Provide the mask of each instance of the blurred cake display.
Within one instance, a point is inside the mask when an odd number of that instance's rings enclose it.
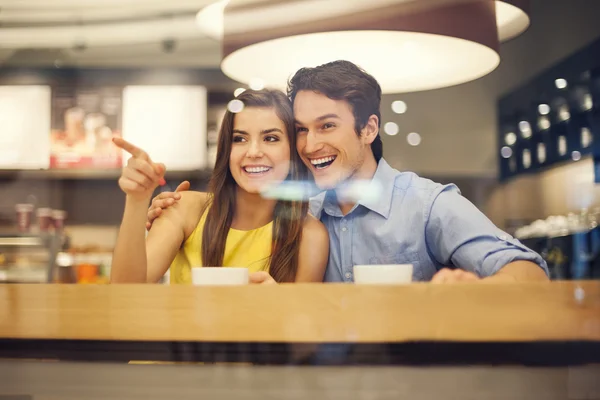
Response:
[[[52,111],[51,150],[50,168],[119,168],[122,163],[121,152],[113,145],[111,140],[114,135],[120,135],[122,100],[122,88],[117,87],[111,88],[76,89],[67,87],[60,87],[53,92]]]

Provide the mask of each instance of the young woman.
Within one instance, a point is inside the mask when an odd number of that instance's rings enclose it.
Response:
[[[114,143],[132,155],[119,180],[120,187],[126,194],[125,210],[113,258],[111,282],[157,282],[170,267],[171,283],[191,283],[191,268],[203,266],[245,266],[250,270],[252,282],[322,282],[328,258],[329,244],[327,230],[318,220],[307,214],[307,203],[300,201],[285,201],[266,198],[261,195],[265,190],[286,180],[299,181],[306,179],[307,172],[296,151],[294,120],[290,102],[283,92],[272,90],[247,90],[236,98],[245,105],[240,113],[226,112],[218,139],[217,159],[207,193],[185,192],[174,205],[163,211],[146,236],[145,229],[148,204],[156,187],[163,181],[165,166],[152,161],[144,151],[117,137]]]

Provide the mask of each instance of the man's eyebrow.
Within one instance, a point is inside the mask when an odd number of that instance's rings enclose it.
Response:
[[[317,117],[315,120],[318,121],[322,121],[327,119],[334,118],[340,119],[340,118],[337,114],[331,113]],[[295,119],[294,122],[298,125],[303,125],[303,123]]]
[[[317,119],[315,120],[320,121],[327,119],[334,118],[340,119],[340,118],[337,114],[331,113],[330,114],[326,114],[317,118]]]

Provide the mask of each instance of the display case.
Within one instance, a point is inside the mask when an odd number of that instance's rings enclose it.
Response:
[[[56,265],[56,257],[62,246],[64,239],[63,235],[52,233],[21,233],[17,231],[4,231],[0,230],[0,283],[48,283],[53,281],[55,267]]]
[[[596,171],[595,179],[596,183],[600,182],[600,106],[600,40],[597,40],[541,73],[524,85],[503,96],[498,103],[498,168],[500,181],[506,181],[514,177],[537,173],[555,166],[576,162],[587,156],[593,157]]]
[[[600,227],[598,223],[600,219],[600,208],[595,208],[590,212],[584,208],[579,215],[571,213],[562,216],[558,215],[551,216],[544,220],[537,220],[516,230],[514,235],[526,246],[540,254],[547,263],[551,280],[600,280]]]

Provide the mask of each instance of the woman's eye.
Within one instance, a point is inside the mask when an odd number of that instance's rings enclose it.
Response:
[[[242,142],[246,140],[241,136],[236,136],[233,138],[233,142]]]
[[[279,138],[275,136],[269,136],[264,139],[268,142],[274,142],[279,141]]]

